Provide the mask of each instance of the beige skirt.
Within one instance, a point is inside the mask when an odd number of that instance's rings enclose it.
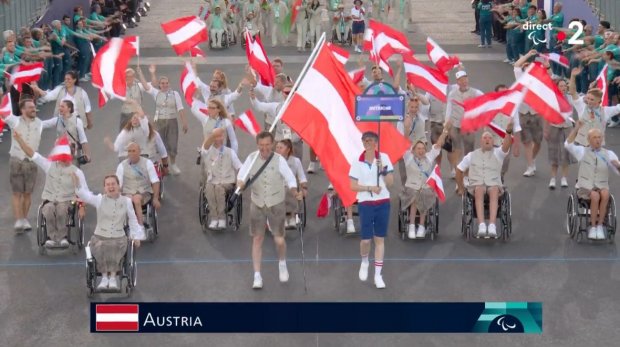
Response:
[[[90,241],[91,252],[97,263],[97,268],[98,272],[103,273],[109,272],[114,274],[121,270],[120,263],[127,250],[127,237],[123,236],[118,238],[109,238],[93,235]]]
[[[414,203],[417,209],[417,210],[423,213],[428,211],[435,203],[436,196],[434,192],[429,188],[423,188],[419,190],[415,190],[406,186],[400,196],[401,202],[401,209],[405,210]]]

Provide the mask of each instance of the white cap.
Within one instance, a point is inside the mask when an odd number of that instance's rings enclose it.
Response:
[[[462,77],[468,76],[467,75],[466,71],[457,71],[455,75],[456,77],[456,79],[460,79]]]

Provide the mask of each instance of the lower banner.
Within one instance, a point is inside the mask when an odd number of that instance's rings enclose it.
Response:
[[[115,332],[166,333],[469,333],[542,333],[542,302],[420,303],[284,303],[153,303],[142,302],[138,303],[91,303],[91,314],[90,325],[92,333]]]

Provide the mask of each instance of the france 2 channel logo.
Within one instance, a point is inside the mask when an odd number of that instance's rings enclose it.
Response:
[[[536,37],[536,30],[542,30],[549,31],[553,29],[552,23],[542,24],[534,24],[529,22],[523,23],[522,29],[527,31],[531,31],[527,36],[529,40],[533,41],[534,46],[540,43],[547,43],[547,38],[545,37],[541,39]],[[584,27],[582,23],[577,21],[574,21],[569,24],[568,29],[577,29],[568,40],[567,43],[570,45],[584,45],[584,40],[578,38],[584,33]],[[557,34],[557,41],[563,41],[567,39],[567,34],[560,30]]]

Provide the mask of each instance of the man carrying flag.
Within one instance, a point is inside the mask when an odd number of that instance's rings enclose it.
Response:
[[[426,153],[426,141],[417,141],[413,146],[410,152],[405,154],[404,161],[406,167],[407,179],[404,185],[404,188],[400,195],[401,207],[404,210],[409,209],[410,223],[408,227],[408,236],[410,239],[421,238],[425,238],[426,232],[424,223],[428,211],[434,204],[436,199],[436,195],[433,187],[428,184],[430,178],[436,165],[436,159],[441,152],[442,147],[449,132],[450,124],[446,123],[443,131],[436,142],[432,147],[431,151]],[[415,221],[415,217],[418,210],[420,214],[419,222],[421,222],[416,231]]]

